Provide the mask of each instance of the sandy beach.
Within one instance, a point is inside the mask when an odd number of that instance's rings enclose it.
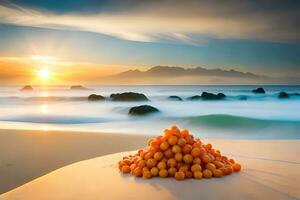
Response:
[[[164,179],[154,178],[150,180],[146,180],[135,178],[129,175],[121,175],[117,168],[117,161],[131,152],[118,153],[87,160],[84,159],[127,150],[123,149],[137,148],[145,144],[146,138],[142,136],[114,135],[104,134],[70,133],[48,132],[43,136],[41,131],[31,132],[19,132],[11,131],[11,135],[18,134],[22,141],[18,145],[18,156],[7,155],[6,159],[13,158],[18,169],[1,172],[1,176],[9,176],[8,172],[19,174],[16,176],[6,177],[6,180],[18,180],[19,185],[31,179],[36,179],[6,193],[1,195],[0,199],[50,199],[123,199],[127,198],[134,199],[202,199],[299,199],[300,193],[299,181],[300,177],[299,140],[241,140],[209,139],[203,141],[212,143],[216,148],[221,149],[223,153],[239,161],[243,167],[242,172],[221,179],[201,180],[188,180],[180,182],[170,179]],[[39,170],[29,170],[36,175],[29,176],[25,171],[30,167],[35,167]],[[24,143],[35,139],[29,148]],[[39,157],[29,155],[40,150]],[[63,167],[62,166],[81,160],[86,160]],[[45,151],[45,145],[53,146]],[[45,173],[60,167],[61,168],[50,173]],[[27,148],[26,154],[21,149]],[[10,187],[18,186],[11,183]],[[41,143],[47,137],[47,142]],[[115,139],[108,143],[109,139]],[[86,145],[83,141],[89,141]],[[42,134],[36,137],[37,133]],[[47,174],[39,178],[36,177]],[[19,177],[23,177],[21,182]],[[58,154],[60,159],[56,158]]]
[[[8,191],[59,168],[75,162],[122,151],[133,150],[143,146],[147,139],[145,136],[98,133],[55,131],[4,130],[0,130],[0,194]]]

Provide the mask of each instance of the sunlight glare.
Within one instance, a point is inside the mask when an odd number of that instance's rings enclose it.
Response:
[[[48,70],[46,69],[42,69],[38,71],[38,73],[39,77],[43,80],[48,80],[49,79],[49,75],[50,75]]]

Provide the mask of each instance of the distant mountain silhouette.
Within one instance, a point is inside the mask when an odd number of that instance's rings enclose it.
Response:
[[[263,76],[248,72],[246,72],[246,73],[234,70],[211,69],[207,69],[202,67],[190,68],[175,67],[163,66],[155,66],[146,71],[134,70],[129,70],[115,75],[113,76],[126,77],[149,77],[153,76],[157,77],[172,76],[213,76],[228,77],[249,78],[266,78],[266,76]]]
[[[161,66],[155,66],[145,71],[137,70],[138,69],[125,71],[111,76],[105,77],[101,79],[103,83],[122,84],[243,84],[266,83],[272,83],[273,78],[266,76],[256,74],[249,72],[242,72],[234,70],[211,69],[207,69],[202,67],[188,68],[179,67]]]

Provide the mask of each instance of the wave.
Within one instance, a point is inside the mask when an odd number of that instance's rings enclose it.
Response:
[[[206,137],[222,137],[226,136],[228,138],[243,138],[252,139],[256,138],[265,139],[300,139],[300,121],[294,120],[273,120],[253,118],[221,114],[215,114],[211,115],[205,115],[201,116],[189,117],[177,118],[177,122],[183,124],[184,126],[191,127],[195,130],[201,130],[207,133]]]
[[[224,128],[225,127],[231,128],[232,127],[245,127],[249,128],[254,127],[263,127],[274,124],[283,125],[300,125],[300,121],[294,120],[275,120],[265,119],[253,118],[238,116],[222,114],[213,114],[211,115],[206,115],[190,117],[186,117],[180,118],[184,121],[193,124],[200,125],[204,125]]]

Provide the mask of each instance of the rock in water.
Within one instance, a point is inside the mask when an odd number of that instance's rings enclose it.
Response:
[[[283,91],[279,93],[278,98],[288,98],[291,96],[289,94]]]
[[[254,93],[261,94],[265,94],[265,90],[262,88],[258,88],[251,91]]]
[[[300,96],[300,94],[298,93],[292,93],[289,95],[296,96]]]
[[[161,112],[158,109],[149,105],[142,105],[140,106],[132,107],[129,111],[129,113],[127,114],[134,115],[148,115],[146,114]]]
[[[182,101],[182,98],[178,96],[170,96],[167,98],[171,100]]]
[[[73,85],[69,88],[72,90],[89,90],[89,89],[80,85]]]
[[[194,96],[186,98],[189,100],[200,100],[201,98],[201,96],[197,95]]]
[[[218,93],[217,95],[212,93],[204,92],[201,94],[201,98],[204,100],[221,100],[225,98],[226,96],[226,95],[222,93]]]
[[[21,91],[33,91],[33,90],[32,86],[28,85],[24,86],[24,87],[19,90]]]
[[[144,94],[140,93],[128,92],[124,92],[126,93],[121,93],[111,94],[110,97],[113,101],[147,101],[149,100]]]
[[[92,94],[88,96],[88,101],[98,101],[105,100],[105,97],[104,97],[100,95]]]

